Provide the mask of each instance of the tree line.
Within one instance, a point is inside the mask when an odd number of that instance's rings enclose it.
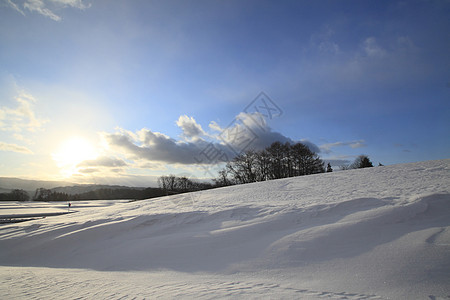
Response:
[[[144,189],[130,188],[115,188],[117,189],[103,188],[78,194],[68,194],[63,192],[59,192],[53,191],[49,189],[39,188],[37,189],[33,198],[34,201],[68,201],[91,200],[105,200],[128,199],[134,199],[139,200],[163,196],[167,194],[161,188],[153,188],[149,187]]]
[[[8,193],[0,193],[0,201],[27,201],[31,200],[36,201],[66,201],[89,200],[105,200],[128,199],[134,199],[139,200],[164,196],[168,194],[164,189],[150,187],[145,189],[139,188],[102,188],[87,192],[76,194],[70,194],[62,192],[58,192],[51,189],[41,188],[37,188],[32,198],[26,190],[16,189]]]
[[[0,193],[0,201],[28,201],[30,200],[30,196],[29,195],[25,190],[20,189],[16,189],[8,193]]]
[[[301,143],[290,144],[289,141],[283,144],[279,142],[275,142],[263,150],[259,151],[249,150],[235,157],[226,164],[225,168],[219,171],[219,176],[214,179],[215,185],[219,186],[223,186],[248,183],[276,179],[314,174],[325,172],[325,168],[324,163],[317,154],[312,151],[305,145]],[[329,172],[331,167],[329,166]]]
[[[353,163],[349,165],[345,165],[341,166],[341,169],[344,170],[355,169],[362,168],[373,167],[373,163],[370,160],[368,156],[364,155],[360,155],[355,159]],[[380,162],[379,165],[379,166],[383,166]]]
[[[163,190],[166,195],[180,193],[196,191],[210,189],[216,187],[212,184],[207,182],[203,182],[190,179],[185,176],[176,176],[172,174],[167,176],[162,176],[158,178],[158,184],[159,188]]]

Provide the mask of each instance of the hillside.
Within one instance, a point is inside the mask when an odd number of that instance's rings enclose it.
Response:
[[[54,181],[32,180],[25,179],[4,177],[0,177],[0,193],[8,193],[15,189],[20,189],[24,190],[28,193],[31,199],[35,195],[36,189],[41,188],[49,189],[53,192],[61,193],[65,193],[70,195],[81,194],[103,189],[118,190],[118,189],[127,190],[133,190],[140,191],[146,189],[142,187],[132,187],[116,185],[85,184],[75,184],[67,182],[61,181]]]
[[[210,299],[217,297],[331,299],[449,299],[450,292],[450,159],[305,176],[216,189],[82,210],[75,213],[0,227],[0,293],[9,299],[29,297],[133,299],[165,297]]]
[[[0,187],[3,192],[9,192],[14,189],[22,189],[28,192],[32,196],[37,188],[44,188],[49,189],[61,186],[65,186],[74,185],[71,183],[60,181],[54,181],[32,180],[24,179],[8,177],[0,177]]]

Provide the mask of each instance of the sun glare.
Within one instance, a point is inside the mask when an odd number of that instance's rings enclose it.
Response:
[[[83,161],[95,159],[98,155],[96,150],[89,141],[81,137],[72,137],[62,142],[57,151],[52,154],[54,160],[64,176],[70,176],[77,172],[78,168],[77,165]]]

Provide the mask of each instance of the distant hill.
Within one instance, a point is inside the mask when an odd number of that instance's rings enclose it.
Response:
[[[0,193],[9,193],[13,190],[9,189],[0,188]]]
[[[66,193],[70,195],[79,194],[80,194],[97,190],[102,189],[110,189],[114,190],[119,189],[142,190],[146,188],[141,187],[133,187],[114,185],[106,185],[88,184],[84,184],[82,185],[63,186],[52,188],[50,189],[55,192]]]
[[[41,188],[50,189],[55,192],[66,193],[70,195],[79,194],[89,192],[100,189],[122,189],[143,190],[144,188],[113,185],[82,184],[76,184],[68,182],[62,181],[53,181],[31,180],[16,178],[4,177],[0,177],[0,193],[6,193],[10,192],[15,189],[21,189],[27,191],[32,198],[37,188]]]
[[[49,189],[61,186],[66,186],[75,185],[72,183],[61,181],[51,181],[31,180],[15,178],[7,177],[0,177],[0,192],[8,192],[15,189],[22,189],[30,193],[34,193],[37,188],[44,188]]]

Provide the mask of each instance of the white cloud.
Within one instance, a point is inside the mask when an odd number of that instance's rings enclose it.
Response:
[[[433,72],[432,65],[425,63],[423,52],[415,44],[413,39],[408,36],[398,36],[390,38],[369,36],[363,37],[359,42],[344,51],[328,55],[327,59],[322,59],[323,51],[320,51],[318,42],[309,48],[317,53],[322,54],[318,60],[313,57],[309,60],[295,65],[298,71],[296,78],[302,78],[294,80],[286,78],[285,85],[294,89],[307,85],[314,89],[314,94],[341,92],[348,89],[355,91],[362,90],[366,92],[372,87],[383,88],[406,83],[419,82],[426,79],[427,75]],[[302,80],[304,84],[299,84],[297,80]],[[379,102],[385,102],[380,97]]]
[[[221,129],[218,138],[225,144],[235,153],[240,153],[244,151],[252,149],[255,150],[261,150],[269,146],[276,141],[283,143],[287,142],[294,143],[290,138],[286,137],[280,133],[272,131],[270,127],[266,123],[265,119],[261,113],[240,113],[228,127],[224,128],[216,127],[216,129]]]
[[[217,132],[221,132],[223,129],[220,127],[221,126],[214,121],[211,121],[209,125],[207,126],[212,130]]]
[[[36,143],[32,140],[25,137],[21,134],[17,133],[14,133],[13,136],[16,140],[25,142],[26,143],[29,145],[32,145]]]
[[[337,142],[331,143],[327,143],[320,146],[321,151],[327,154],[331,153],[333,151],[330,149],[337,147],[349,146],[350,147],[353,149],[364,147],[368,146],[366,145],[364,140],[357,140],[357,141]]]
[[[9,131],[20,132],[25,130],[33,132],[41,128],[44,124],[48,122],[47,120],[36,117],[33,106],[36,101],[33,96],[24,93],[20,93],[15,99],[18,104],[17,108],[1,107],[0,110],[0,130],[5,131]]]
[[[24,16],[25,16],[25,13],[21,10],[17,4],[10,0],[4,0],[8,6],[9,6]]]
[[[46,7],[46,5],[43,0],[27,0],[24,4],[24,8],[30,11],[31,12],[36,12],[51,19],[55,21],[60,21],[62,17],[60,17]]]
[[[84,4],[82,0],[25,0],[22,7],[30,12],[35,12],[51,19],[55,21],[61,21],[62,18],[57,14],[54,11],[59,9],[69,7],[83,10],[90,7],[90,4]],[[24,10],[21,9],[19,5],[11,0],[4,0],[8,6],[25,16]]]
[[[179,118],[176,122],[177,126],[178,126],[182,129],[183,133],[183,137],[184,137],[189,141],[198,139],[201,137],[206,135],[206,134],[202,128],[201,125],[198,124],[193,117],[188,117],[187,115],[183,115],[179,117]]]
[[[0,150],[3,151],[7,151],[20,153],[29,154],[33,154],[33,152],[29,149],[23,146],[1,142],[0,143]]]
[[[310,46],[312,50],[317,51],[317,50],[321,53],[337,54],[340,52],[340,48],[337,42],[333,40],[333,37],[335,33],[329,26],[325,26],[320,32],[315,33],[311,35],[310,42]]]
[[[376,38],[372,37],[368,37],[363,43],[363,48],[367,56],[372,57],[380,57],[380,58],[386,55],[386,50],[385,50],[379,46],[376,40]]]
[[[48,1],[51,2],[65,6],[67,6],[80,9],[85,9],[90,7],[92,5],[88,4],[89,5],[84,4],[82,0],[52,0]]]

